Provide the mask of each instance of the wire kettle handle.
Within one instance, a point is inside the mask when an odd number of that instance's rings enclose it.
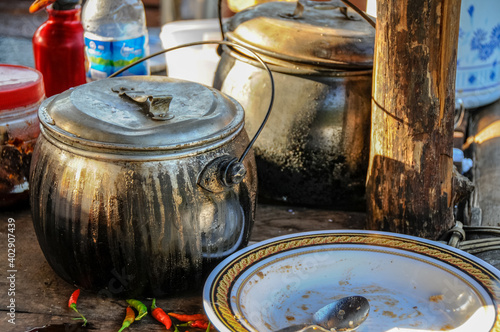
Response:
[[[217,158],[208,165],[202,172],[199,177],[199,184],[210,192],[219,192],[224,191],[236,184],[240,183],[246,174],[246,170],[242,163],[262,131],[269,118],[274,103],[275,89],[275,85],[273,75],[267,64],[252,50],[236,43],[222,40],[224,41],[203,41],[183,44],[159,51],[136,61],[131,64],[124,67],[109,76],[110,78],[115,77],[133,66],[158,55],[166,53],[177,49],[194,46],[210,44],[226,45],[231,47],[243,49],[253,54],[262,66],[267,72],[269,76],[271,87],[271,93],[269,105],[265,116],[259,128],[239,158],[231,158],[224,156]],[[213,181],[215,176],[217,181]]]

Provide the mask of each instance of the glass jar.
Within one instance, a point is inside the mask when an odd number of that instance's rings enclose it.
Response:
[[[0,209],[28,199],[28,183],[30,163],[33,148],[40,131],[37,113],[38,108],[45,96],[42,77],[41,73],[31,68],[13,65],[0,64]]]

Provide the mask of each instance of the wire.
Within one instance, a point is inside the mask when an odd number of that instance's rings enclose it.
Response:
[[[353,4],[348,0],[340,0],[356,12],[361,16],[374,28],[376,28],[376,22],[368,15],[363,11]]]
[[[222,0],[218,0],[218,18],[219,26],[221,34],[221,40],[225,40],[225,34],[223,28],[222,8]]]
[[[271,93],[269,106],[265,116],[259,128],[238,160],[238,162],[242,162],[251,149],[253,145],[262,131],[269,118],[274,103],[275,91],[275,85],[273,76],[271,71],[267,64],[251,49],[235,43],[222,40],[224,41],[202,41],[183,44],[159,51],[136,61],[122,68],[109,76],[110,78],[115,77],[132,67],[142,62],[159,55],[175,50],[187,47],[211,44],[225,45],[243,49],[251,53],[258,61],[268,73],[271,85]]]

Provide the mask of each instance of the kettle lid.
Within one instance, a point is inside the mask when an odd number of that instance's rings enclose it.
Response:
[[[373,59],[375,39],[375,29],[360,15],[350,8],[345,7],[340,0],[319,1],[315,0],[301,0],[297,2],[267,2],[246,9],[235,14],[225,25],[226,35],[228,39],[251,49],[262,55],[266,62],[272,62],[273,58],[287,61],[324,66],[332,68],[358,69],[365,69],[373,67]]]
[[[109,78],[82,85],[45,100],[38,111],[42,129],[54,137],[72,145],[119,150],[152,151],[177,151],[197,148],[201,145],[212,144],[240,131],[243,126],[244,112],[239,103],[230,97],[212,88],[196,83],[166,77],[152,76],[132,76],[126,77]]]

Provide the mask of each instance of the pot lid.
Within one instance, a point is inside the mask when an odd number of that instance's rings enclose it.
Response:
[[[247,47],[263,55],[267,61],[272,62],[269,58],[277,58],[282,60],[340,68],[371,68],[373,64],[373,59],[375,36],[375,29],[360,15],[353,10],[347,7],[339,0],[322,1],[302,0],[298,2],[270,2],[251,7],[234,15],[225,25],[227,39]],[[238,51],[246,53],[243,49]]]
[[[220,141],[241,129],[243,125],[244,112],[241,106],[233,99],[212,88],[196,83],[166,77],[144,76],[109,78],[82,85],[47,99],[39,108],[39,116],[42,126],[53,136],[72,145],[78,144],[92,147],[122,150],[184,150]]]
[[[30,105],[37,103],[44,97],[44,88],[42,74],[38,71],[28,67],[5,64],[0,64],[0,112]]]

